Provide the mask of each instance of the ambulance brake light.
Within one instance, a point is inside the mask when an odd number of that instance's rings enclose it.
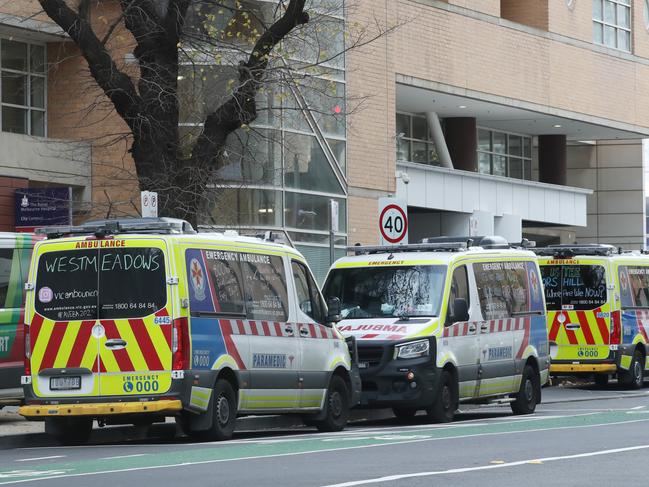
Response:
[[[172,370],[185,370],[190,368],[189,352],[190,352],[188,329],[188,319],[183,317],[175,319],[173,323],[172,334]]]
[[[619,345],[621,342],[621,326],[620,311],[615,311],[611,313],[611,322],[610,345]]]

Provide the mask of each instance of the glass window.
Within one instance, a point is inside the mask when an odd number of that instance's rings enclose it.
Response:
[[[447,313],[447,324],[449,325],[453,323],[448,318],[453,317],[455,313],[454,306],[455,300],[459,298],[464,299],[469,306],[470,302],[468,279],[466,266],[463,265],[456,268],[453,272]]]
[[[239,258],[240,254],[231,252],[208,250],[204,250],[203,253],[208,270],[208,277],[212,296],[215,312],[227,314],[245,314],[245,309],[243,295],[243,281],[239,264]],[[195,273],[198,268],[193,261],[192,264],[188,270],[194,280],[196,278]]]
[[[49,319],[60,321],[91,319],[109,319],[142,317],[152,314],[165,306],[167,299],[164,255],[162,250],[157,248],[124,248],[120,249],[79,250],[48,252],[39,257],[35,305],[37,312]]]
[[[397,149],[397,160],[404,161],[415,162],[425,164],[440,165],[439,157],[425,117],[416,115],[397,113],[397,131],[396,135]]]
[[[244,288],[247,315],[249,319],[275,321],[286,321],[288,317],[288,300],[283,260],[279,257],[261,254],[241,253],[240,258]]]
[[[284,136],[285,182],[287,187],[321,192],[342,194],[343,190],[318,141],[314,136],[285,132]]]
[[[619,266],[618,271],[622,307],[627,308],[649,308],[649,268],[638,266]]]
[[[269,227],[281,227],[281,210],[282,206],[281,191],[244,188],[219,188],[208,196],[209,204],[206,212],[201,212],[201,223],[209,225],[216,225],[229,227],[238,226]]]
[[[329,219],[328,214],[331,197],[291,192],[285,192],[285,223],[287,227],[298,229],[303,231],[308,230],[312,230],[329,231]],[[343,199],[336,199],[339,203],[339,224],[341,232],[346,232],[346,201]]]
[[[45,136],[46,106],[46,92],[45,51],[44,47],[6,39],[0,39],[0,52],[2,120],[2,131],[9,132]]]
[[[331,272],[325,284],[323,293],[326,298],[338,297],[342,304],[342,318],[347,319],[386,318],[392,317],[407,318],[415,316],[439,316],[446,273],[446,266],[436,265],[434,266],[397,266],[386,268],[358,268],[336,269]]]
[[[528,313],[532,310],[541,310],[533,301],[542,304],[541,291],[536,274],[535,263],[520,261],[503,261],[499,262],[475,263],[473,266],[483,319],[489,320],[506,318]],[[536,286],[530,285],[533,278],[528,274],[533,273],[536,280]],[[532,287],[533,293],[529,293]]]
[[[14,249],[0,249],[0,304],[3,308],[12,307],[6,304],[10,281],[11,281],[14,257]]]
[[[480,173],[506,176],[514,178],[531,180],[532,137],[478,128],[478,169]],[[513,156],[515,157],[506,157],[505,155]]]
[[[605,268],[600,265],[541,265],[541,272],[545,293],[547,309],[552,311],[565,310],[591,310],[603,305],[607,300],[606,277]]]
[[[305,265],[296,261],[292,261],[292,269],[298,296],[298,303],[301,311],[318,323],[324,324],[326,317],[324,312],[325,308],[320,294],[313,278]]]
[[[626,0],[593,0],[593,38],[595,43],[629,52],[631,51],[631,9],[630,2]]]

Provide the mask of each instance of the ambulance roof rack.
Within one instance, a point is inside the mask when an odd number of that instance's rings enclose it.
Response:
[[[542,256],[553,256],[559,258],[570,258],[579,255],[610,256],[616,253],[621,253],[621,249],[617,248],[614,246],[606,244],[560,244],[534,249],[534,252]]]
[[[115,219],[95,220],[86,222],[78,226],[57,226],[38,228],[35,233],[48,236],[46,237],[50,239],[59,238],[68,236],[94,234],[98,238],[103,238],[110,235],[130,233],[151,234],[191,234],[196,233],[190,223],[184,220],[172,218],[160,217],[158,218],[133,218]]]
[[[524,238],[521,242],[515,243],[508,242],[504,237],[496,235],[489,235],[491,236],[451,237],[444,236],[440,237],[431,237],[422,239],[422,243],[440,243],[465,242],[468,247],[476,246],[485,249],[501,249],[522,248],[526,249],[535,247],[536,243]]]
[[[248,227],[236,229],[232,229],[215,225],[200,225],[198,228],[199,233],[219,232],[226,235],[230,234],[236,236],[253,237],[268,242],[286,245],[292,248],[296,248],[287,231],[282,229],[259,227]]]
[[[356,253],[354,255],[403,252],[432,252],[436,251],[440,252],[451,251],[459,251],[466,250],[468,247],[466,242],[451,242],[447,243],[428,243],[408,244],[396,245],[374,246],[365,246],[357,245],[347,247],[347,251]]]

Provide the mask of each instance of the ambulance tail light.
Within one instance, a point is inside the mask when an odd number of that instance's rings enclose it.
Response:
[[[27,377],[31,375],[31,347],[29,330],[29,326],[23,324],[24,328],[24,373]]]
[[[611,322],[610,345],[619,345],[621,342],[621,322],[620,311],[615,311],[611,313]]]
[[[183,317],[183,318],[174,319],[172,331],[172,370],[185,370],[190,368],[190,351],[188,331],[188,319]]]

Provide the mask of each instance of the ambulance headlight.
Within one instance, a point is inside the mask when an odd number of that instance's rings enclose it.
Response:
[[[406,343],[395,346],[395,353],[394,357],[398,359],[408,359],[421,357],[429,355],[430,349],[430,344],[428,339],[424,339]]]

